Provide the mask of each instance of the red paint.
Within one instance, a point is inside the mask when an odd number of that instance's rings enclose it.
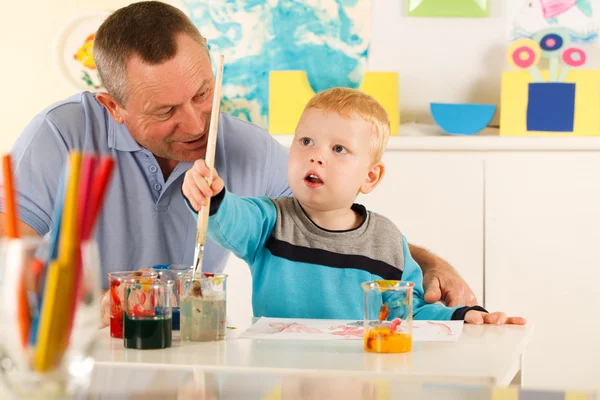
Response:
[[[110,321],[110,333],[111,337],[115,338],[119,338],[122,339],[123,337],[123,315],[121,312],[120,316],[111,316]]]

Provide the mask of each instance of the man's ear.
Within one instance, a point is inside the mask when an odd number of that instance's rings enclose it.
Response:
[[[366,194],[370,192],[375,189],[375,188],[383,178],[385,171],[385,167],[383,162],[378,162],[380,163],[375,164],[368,173],[366,178],[364,182],[361,186],[359,191],[363,194]]]
[[[96,99],[107,109],[111,116],[118,124],[124,124],[124,119],[123,115],[124,111],[118,103],[114,99],[110,94],[104,92],[96,93]]]

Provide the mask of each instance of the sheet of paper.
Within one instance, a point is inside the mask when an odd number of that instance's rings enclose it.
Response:
[[[298,319],[268,318],[262,317],[250,328],[241,334],[240,338],[267,339],[308,340],[363,340],[363,321],[311,319]],[[463,321],[420,321],[413,321],[413,342],[420,342],[434,341],[439,342],[456,342],[462,333]]]
[[[561,27],[568,29],[575,45],[598,44],[598,36],[600,32],[600,0],[511,0],[506,2],[506,19],[508,23],[509,40],[513,41],[523,37],[530,38],[538,31],[548,28]]]

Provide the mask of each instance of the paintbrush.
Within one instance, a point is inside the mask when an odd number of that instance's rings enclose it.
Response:
[[[219,60],[214,91],[211,117],[208,135],[207,145],[205,158],[205,162],[210,171],[214,168],[216,141],[218,130],[218,124],[220,113],[220,107],[222,79],[224,64],[224,56],[220,55]],[[210,205],[210,199],[208,197],[198,213],[196,238],[194,259],[193,278],[195,281],[197,273],[201,275],[204,249],[206,238]],[[210,186],[212,182],[212,175],[207,180]]]

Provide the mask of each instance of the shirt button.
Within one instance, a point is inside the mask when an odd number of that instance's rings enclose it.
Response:
[[[152,165],[149,168],[150,171],[154,173],[158,171],[156,170],[158,170],[156,166]]]
[[[162,188],[163,187],[159,184],[157,182],[154,186],[154,189],[158,191],[160,191]]]

